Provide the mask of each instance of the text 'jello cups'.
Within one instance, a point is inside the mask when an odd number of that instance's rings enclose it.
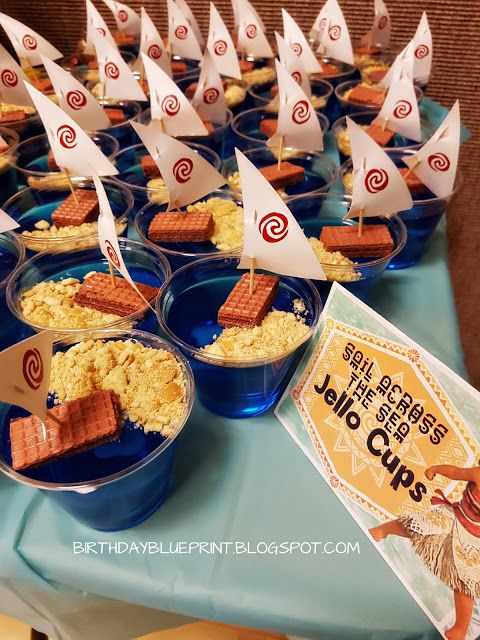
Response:
[[[14,317],[9,310],[6,301],[6,292],[7,286],[14,272],[23,263],[25,256],[25,249],[23,244],[15,234],[10,232],[0,234],[0,350],[9,346],[17,340],[22,331],[20,323],[16,322]]]
[[[206,258],[189,264],[176,271],[168,281],[157,300],[156,308],[162,332],[179,347],[189,360],[194,373],[199,400],[212,412],[232,418],[255,416],[266,411],[275,403],[284,387],[288,373],[299,349],[313,334],[321,313],[321,301],[317,290],[309,280],[279,276],[279,287],[270,312],[259,327],[252,329],[223,329],[218,323],[218,311],[242,275],[242,271],[237,268],[240,259],[233,257]]]
[[[194,396],[193,377],[188,363],[179,351],[170,344],[154,335],[139,331],[102,330],[62,339],[55,343],[48,404],[51,408],[68,401],[75,401],[99,390],[113,391],[122,413],[116,439],[94,446],[88,450],[71,453],[68,457],[62,455],[40,466],[15,471],[12,467],[10,421],[27,415],[26,411],[0,402],[0,470],[13,480],[41,491],[81,523],[102,531],[114,531],[133,527],[153,514],[165,500],[169,491],[178,435],[182,430],[190,414]],[[165,412],[162,422],[155,417],[156,397],[163,396]],[[127,369],[136,382],[135,393],[121,383]],[[88,376],[90,381],[90,388],[74,385],[74,377]],[[73,426],[67,423],[64,441],[68,444],[68,433]],[[135,401],[143,401],[143,405],[137,409]],[[46,437],[51,437],[47,422]],[[97,420],[103,420],[100,411]],[[149,388],[153,396],[146,393]]]

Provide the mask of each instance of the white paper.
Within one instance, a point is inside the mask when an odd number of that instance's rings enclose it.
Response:
[[[170,48],[172,55],[177,55],[183,58],[190,59],[201,60],[202,56],[202,52],[194,31],[188,22],[187,18],[173,0],[167,0],[168,10],[168,39]]]
[[[20,227],[20,225],[10,216],[4,211],[0,208],[0,234]]]
[[[141,11],[141,33],[139,55],[135,64],[135,70],[140,72],[143,67],[142,59],[140,53],[144,53],[153,61],[171,78],[172,76],[170,57],[164,45],[163,40],[146,10],[142,6]]]
[[[372,42],[374,46],[378,46],[383,50],[388,49],[390,45],[391,27],[391,23],[388,10],[383,0],[375,0],[374,5],[375,16],[372,28]]]
[[[46,404],[48,393],[52,355],[52,347],[55,333],[51,331],[43,331],[0,352],[0,400],[21,407],[44,420],[46,416]]]
[[[405,163],[429,189],[439,197],[444,198],[449,196],[453,189],[457,170],[460,141],[461,122],[460,117],[460,108],[458,99],[438,129],[419,151],[414,154],[402,157]]]
[[[319,12],[310,31],[310,38],[316,42],[320,39],[322,33],[326,26],[328,21],[327,16],[331,0],[327,0],[322,7]]]
[[[140,33],[141,27],[140,17],[138,15],[134,10],[125,4],[117,1],[118,0],[103,0],[113,14],[118,30],[128,35],[136,36]]]
[[[428,81],[431,71],[433,55],[433,47],[432,36],[426,13],[424,12],[422,16],[413,39],[414,47],[414,79],[427,83]]]
[[[373,122],[382,127],[387,120],[386,127],[390,130],[395,132],[405,137],[418,142],[422,140],[419,109],[412,79],[409,78],[405,70],[400,69],[400,73],[393,79],[383,105],[379,113],[376,117]]]
[[[86,54],[95,55],[94,38],[97,34],[108,38],[112,44],[116,47],[115,40],[103,18],[91,1],[92,0],[86,0],[86,8],[87,20],[85,44],[84,51]]]
[[[200,155],[183,143],[153,128],[131,121],[132,125],[159,169],[168,191],[170,200],[169,209],[176,207],[182,207],[198,200],[222,186],[226,181],[222,175]]]
[[[269,44],[264,32],[252,7],[246,0],[237,0],[240,13],[240,21],[238,31],[238,50],[243,52],[247,55],[257,58],[273,58],[274,54]]]
[[[222,80],[212,58],[207,50],[203,58],[200,75],[195,93],[192,100],[192,105],[200,117],[204,120],[208,120],[214,123],[224,125],[227,119],[227,108]]]
[[[279,104],[278,121],[276,133],[268,140],[268,147],[279,147],[281,135],[283,137],[283,143],[285,147],[302,150],[323,151],[323,135],[317,115],[309,99],[297,83],[288,72],[283,69],[280,63],[276,60],[276,67],[278,87]]]
[[[354,58],[352,46],[348,28],[341,9],[337,0],[330,0],[326,14],[327,20],[326,25],[321,34],[318,51],[323,55],[348,64],[354,65]]]
[[[238,30],[239,20],[239,11],[238,7],[237,2],[236,0],[231,0],[232,11],[233,13],[234,26],[234,30]]]
[[[40,53],[54,60],[63,57],[63,54],[42,36],[26,25],[14,19],[3,13],[0,13],[0,22],[11,42],[19,59],[26,59],[30,65],[36,66],[41,64]]]
[[[104,89],[104,97],[119,100],[130,100],[147,101],[146,95],[132,72],[120,54],[118,48],[112,44],[109,40],[99,34],[95,34],[93,38],[97,54],[97,58],[99,67],[99,77]]]
[[[207,43],[207,48],[214,61],[219,73],[225,76],[241,79],[241,73],[237,53],[229,32],[213,2],[210,2],[210,18],[209,31]]]
[[[111,127],[111,121],[94,96],[71,74],[54,62],[43,56],[42,61],[54,88],[55,93],[58,101],[58,105],[81,127],[85,130],[91,132],[104,129]]]
[[[114,175],[119,172],[76,122],[46,96],[29,84],[25,83],[46,130],[52,152],[59,167],[68,171],[71,176],[90,176],[92,166],[98,175]]]
[[[276,31],[275,34],[278,53],[281,65],[293,78],[302,89],[308,98],[311,99],[311,88],[309,76],[302,63],[302,59],[295,54],[292,49],[280,35]]]
[[[398,76],[403,68],[409,78],[414,79],[414,54],[413,41],[410,41],[402,51],[397,56],[388,71],[378,84],[380,87],[389,88],[394,78]]]
[[[165,132],[172,136],[207,136],[208,132],[200,117],[178,86],[165,72],[146,56],[141,54],[150,91],[151,117],[152,121],[160,120]]]
[[[245,215],[244,240],[242,255],[238,269],[250,269],[251,259],[255,258],[255,267],[284,275],[322,280],[326,280],[325,274],[300,226],[281,197],[259,171],[245,156],[242,152],[236,149],[236,157],[242,186],[244,217]]]
[[[198,42],[202,47],[205,43],[205,40],[202,34],[199,26],[194,14],[185,0],[176,0],[176,4],[180,9],[190,25],[194,32]]]
[[[296,22],[285,9],[282,8],[283,29],[284,31],[283,37],[287,45],[298,58],[307,73],[317,73],[321,72],[321,66],[302,31]]]
[[[25,87],[24,82],[26,78],[20,66],[0,43],[0,102],[30,106],[34,105]]]

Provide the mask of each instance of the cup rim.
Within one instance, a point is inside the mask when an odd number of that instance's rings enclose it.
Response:
[[[0,289],[4,289],[12,277],[24,262],[26,252],[24,244],[20,241],[17,234],[13,233],[13,231],[9,231],[2,234],[2,235],[11,241],[12,245],[17,249],[18,253],[18,258],[14,268],[12,270],[0,283]]]
[[[177,136],[177,139],[181,141],[200,139],[204,139],[213,138],[217,134],[225,131],[231,124],[234,117],[232,111],[227,107],[227,119],[225,123],[215,128],[213,132],[206,134],[208,135],[192,136],[182,136],[184,135]],[[151,115],[151,109],[149,106],[147,109],[143,110],[139,117],[139,121],[146,126],[149,126],[145,122],[145,116]],[[149,121],[151,123],[151,117]]]
[[[6,136],[13,139],[12,142],[4,152],[0,153],[0,158],[5,158],[10,157],[13,159],[20,141],[20,137],[18,133],[14,130],[7,127],[0,126],[0,135],[4,140]],[[13,161],[9,163],[13,166]]]
[[[369,107],[366,105],[360,105],[357,103],[349,101],[343,98],[343,93],[357,85],[364,83],[366,82],[362,79],[356,79],[352,80],[348,80],[337,85],[334,90],[336,99],[343,105],[347,105],[350,107],[362,108],[366,111],[378,112],[382,108],[375,106]],[[415,84],[414,87],[418,105],[424,97],[424,93],[420,86]]]
[[[288,349],[278,354],[262,358],[246,359],[227,357],[206,353],[201,348],[190,345],[175,334],[165,320],[162,308],[162,302],[167,293],[174,278],[188,270],[197,268],[208,262],[220,261],[239,262],[239,256],[231,253],[226,255],[203,258],[189,263],[174,271],[165,283],[156,299],[155,308],[158,321],[161,329],[175,345],[178,345],[197,360],[208,364],[233,368],[248,368],[270,364],[286,357],[295,351],[303,344],[310,339],[315,332],[320,322],[322,307],[320,295],[317,289],[309,279],[286,276],[275,274],[279,279],[286,278],[303,281],[311,292],[315,315],[311,325],[307,325],[309,329],[302,338],[289,345]],[[258,270],[264,273],[271,273],[265,270]]]
[[[50,251],[43,251],[45,253],[49,252],[59,246],[68,245],[98,237],[98,230],[81,235],[75,235],[64,237],[53,237],[49,238],[33,237],[28,237],[27,242],[32,245],[39,245],[46,244],[50,246]],[[132,193],[123,185],[111,179],[100,177],[102,183],[118,189],[122,194],[126,201],[126,207],[122,214],[115,218],[115,225],[127,222],[134,205],[134,199]],[[26,192],[35,192],[40,191],[35,187],[25,187],[14,194],[2,205],[5,211],[11,206]],[[74,181],[75,186],[83,187],[87,185],[93,185],[93,181],[88,179],[83,178],[79,181]],[[15,229],[13,231],[23,244],[22,234]],[[60,191],[57,189],[45,189],[41,191]],[[31,250],[35,251],[35,248],[27,247]],[[67,187],[64,191],[69,191]]]
[[[64,483],[60,486],[51,487],[52,483],[46,481],[36,480],[17,472],[0,457],[0,470],[7,476],[23,484],[37,488],[52,491],[75,491],[80,493],[92,491],[128,476],[144,467],[167,449],[178,436],[185,426],[191,414],[195,396],[195,385],[192,370],[186,358],[175,345],[157,335],[134,329],[98,329],[84,330],[83,334],[74,336],[58,336],[53,345],[63,344],[72,346],[87,339],[115,338],[117,336],[121,339],[135,339],[140,342],[143,340],[154,341],[158,346],[154,348],[169,350],[173,354],[179,363],[184,377],[186,389],[186,403],[185,412],[181,422],[174,435],[166,437],[161,444],[144,458],[124,469],[113,474],[96,479],[82,482]],[[0,403],[4,405],[10,403]]]
[[[62,328],[37,325],[27,319],[19,309],[19,296],[14,297],[13,288],[13,282],[36,262],[43,259],[51,261],[52,256],[51,253],[43,251],[36,254],[29,259],[23,262],[14,272],[8,283],[6,293],[6,299],[8,307],[13,315],[19,320],[36,331],[50,330],[57,334],[76,336],[83,332],[90,330],[96,330],[114,328],[120,328],[127,323],[133,321],[148,312],[148,308],[139,310],[112,322],[97,327],[85,328]],[[123,245],[130,246],[138,250],[148,250],[153,252],[157,261],[161,264],[161,269],[163,273],[164,281],[159,288],[160,293],[171,273],[171,267],[166,257],[157,247],[151,246],[147,246],[139,241],[120,237],[118,239],[121,248]],[[67,254],[77,253],[83,251],[91,251],[98,250],[101,257],[100,247],[93,247],[77,248],[66,247],[55,254],[56,262],[63,254]]]
[[[346,68],[342,71],[340,73],[327,76],[324,78],[335,78],[337,79],[342,77],[347,76],[355,72],[357,68],[354,64],[347,63],[328,56],[324,56],[320,54],[315,53],[315,57],[321,62],[336,64],[339,64]],[[312,76],[319,75],[318,72],[309,75]],[[324,79],[323,77],[320,79]]]
[[[325,99],[326,103],[328,101],[333,93],[334,89],[333,85],[327,80],[323,78],[314,78],[313,81],[310,77],[310,82],[312,86],[312,97],[313,95],[313,85],[326,85],[326,93],[320,97]],[[249,85],[247,91],[250,96],[255,100],[260,100],[265,102],[265,105],[268,105],[273,98],[269,99],[265,98],[254,90],[260,86],[264,85]],[[314,110],[318,113],[323,113],[319,108]],[[275,83],[276,79],[264,84]],[[321,107],[322,109],[326,107]]]
[[[138,121],[140,116],[143,111],[143,108],[139,101],[131,100],[117,100],[113,103],[110,103],[108,97],[103,100],[104,101],[97,99],[97,102],[104,108],[113,108],[125,106],[133,106],[136,113],[128,117],[124,121],[117,124],[113,124],[105,129],[100,131],[105,132],[131,126],[130,125],[130,121]],[[91,92],[91,87],[87,86],[86,88]]]

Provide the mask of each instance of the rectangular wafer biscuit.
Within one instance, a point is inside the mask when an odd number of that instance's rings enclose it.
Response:
[[[24,111],[19,109],[15,111],[10,111],[6,113],[0,114],[0,123],[3,124],[21,121],[25,119],[26,115]]]
[[[421,181],[414,172],[407,167],[398,168],[404,180],[412,195],[419,195],[426,192],[427,188]]]
[[[155,216],[150,224],[148,231],[148,238],[154,242],[201,242],[209,240],[213,233],[214,227],[213,215],[209,212],[194,211],[186,213],[170,212],[160,212]]]
[[[259,129],[263,134],[269,138],[273,136],[277,129],[278,123],[277,119],[271,118],[266,118],[261,120]]]
[[[362,236],[358,235],[358,226],[327,226],[322,229],[320,239],[327,251],[332,252],[339,251],[345,256],[351,258],[378,258],[388,256],[392,251],[394,246],[394,242],[386,225],[363,225]]]
[[[78,203],[76,202],[73,194],[70,194],[62,203],[59,207],[53,211],[51,218],[52,224],[58,227],[70,226],[78,226],[87,222],[91,222],[97,219],[99,211],[99,206],[97,194],[94,190],[88,190],[76,189],[75,193]]]
[[[160,172],[158,167],[153,159],[150,155],[146,155],[141,158],[140,164],[146,178],[153,178],[160,177]]]
[[[368,74],[368,81],[374,84],[378,84],[384,78],[388,71],[387,69],[377,69],[370,71]]]
[[[38,78],[40,79],[30,80],[30,82],[38,91],[43,92],[53,92],[53,86],[49,78]]]
[[[184,73],[187,71],[187,63],[179,60],[172,60],[171,65],[171,69],[173,74],[177,74]]]
[[[144,310],[146,306],[144,301],[124,278],[115,277],[116,288],[112,286],[109,274],[99,273],[94,273],[83,281],[80,287],[74,297],[74,301],[81,306],[92,308],[107,313],[115,314],[122,317]],[[148,285],[135,283],[139,290],[145,298],[149,302],[157,296],[159,289]]]
[[[21,470],[53,462],[58,459],[90,449],[118,437],[121,428],[119,403],[116,394],[110,390],[100,390],[89,395],[54,407],[50,411],[59,423],[47,416],[44,423],[36,416],[31,415],[27,417],[15,419],[10,422],[10,431],[12,466],[15,470]]]
[[[106,107],[104,110],[112,125],[116,125],[125,122],[125,114],[123,110],[119,108]]]
[[[250,274],[245,272],[230,293],[224,304],[219,308],[217,321],[219,325],[225,327],[252,327],[260,325],[265,316],[271,308],[274,301],[277,295],[279,284],[278,278],[270,275],[254,273],[253,290],[252,294],[249,293],[250,279]]]
[[[185,95],[190,99],[192,99],[196,91],[198,86],[198,82],[194,82],[187,86],[185,90]]]
[[[376,107],[380,107],[383,105],[385,98],[385,94],[380,90],[372,87],[368,87],[357,85],[350,92],[347,98],[347,101],[359,104]]]
[[[321,62],[322,72],[312,74],[311,77],[313,79],[321,79],[324,77],[330,77],[338,74],[340,70],[336,65],[330,64],[325,62]]]
[[[254,65],[253,61],[243,60],[239,60],[239,65],[241,73],[246,73],[250,72],[254,69]]]
[[[271,185],[275,189],[279,189],[296,184],[304,180],[304,171],[303,167],[287,162],[282,162],[279,170],[277,164],[267,166],[260,169],[260,172]]]
[[[365,130],[368,135],[378,144],[383,147],[389,143],[395,134],[395,133],[387,128],[377,124],[371,123]]]

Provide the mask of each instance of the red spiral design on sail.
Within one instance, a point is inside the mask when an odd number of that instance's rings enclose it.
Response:
[[[406,100],[402,99],[396,102],[394,108],[392,112],[393,116],[398,119],[403,119],[407,117],[412,111],[412,106],[410,102]]]
[[[58,127],[56,135],[59,142],[64,148],[69,149],[74,148],[77,144],[77,138],[75,130],[69,125],[65,124]]]
[[[121,8],[118,12],[118,17],[120,21],[124,23],[128,21],[128,14],[126,10],[122,9]]]
[[[301,85],[302,83],[302,74],[298,71],[293,71],[291,74],[292,78],[296,81],[298,85]]]
[[[294,123],[300,125],[305,123],[309,120],[311,113],[310,104],[305,100],[299,100],[294,106],[292,110],[292,119]]]
[[[213,47],[214,53],[219,56],[222,56],[226,54],[228,47],[227,42],[223,40],[218,40],[214,43]]]
[[[254,39],[257,35],[257,28],[255,24],[248,24],[245,28],[245,33],[247,38],[250,39]]]
[[[37,390],[40,386],[43,380],[43,363],[41,355],[37,348],[29,349],[24,353],[22,365],[22,371],[24,379],[28,386],[33,390]]]
[[[16,73],[12,70],[8,69],[4,69],[1,73],[1,80],[2,84],[6,87],[13,87],[17,86],[18,82],[18,77]]]
[[[113,265],[119,269],[121,265],[120,260],[111,242],[108,239],[104,241],[106,251],[109,259]]]
[[[95,29],[100,35],[105,36],[106,36],[106,30],[104,28],[100,27],[99,27]]]
[[[294,55],[300,56],[302,55],[303,49],[300,43],[294,42],[295,43],[291,43],[290,46],[291,50],[296,54]]]
[[[386,171],[382,169],[377,169],[375,168],[370,170],[366,174],[364,183],[366,188],[368,192],[374,194],[383,191],[388,186],[389,180],[388,175]]]
[[[87,97],[79,90],[72,90],[67,93],[65,98],[67,103],[71,108],[75,110],[79,110],[84,107],[87,103]]]
[[[216,103],[220,95],[219,90],[213,87],[212,87],[205,89],[203,93],[203,102],[210,105]]]
[[[325,28],[327,24],[327,20],[325,17],[321,19],[319,24],[320,28],[320,29],[322,32]]]
[[[190,180],[193,169],[193,161],[189,158],[179,158],[174,165],[172,171],[175,178],[180,184],[184,184]]]
[[[180,109],[180,103],[176,95],[171,94],[167,94],[163,99],[161,103],[161,109],[166,115],[171,117],[176,115]]]
[[[378,27],[381,31],[382,30],[387,26],[388,22],[388,18],[386,15],[382,15],[379,19],[378,23]]]
[[[282,241],[288,235],[288,219],[284,214],[277,212],[271,212],[262,217],[258,225],[259,232],[261,233],[263,239],[267,242],[274,243]]]
[[[25,34],[22,39],[22,43],[25,49],[31,51],[35,50],[37,48],[38,44],[36,39],[33,35],[29,34]]]
[[[177,39],[182,40],[186,39],[188,35],[188,27],[185,25],[178,25],[175,30],[175,35]]]
[[[158,44],[151,44],[148,49],[147,54],[151,59],[157,60],[161,58],[163,52],[161,46]]]
[[[341,36],[341,26],[339,25],[332,25],[329,29],[328,34],[331,40],[334,41],[338,40]]]
[[[433,171],[440,172],[444,172],[448,171],[451,165],[450,161],[447,155],[440,152],[436,152],[436,153],[429,155],[427,159],[428,164]]]
[[[424,44],[421,44],[416,47],[414,54],[417,59],[422,59],[428,56],[428,55],[430,51],[428,46]]]
[[[106,77],[112,80],[115,80],[119,78],[120,74],[119,68],[118,67],[114,62],[110,61],[108,61],[105,65],[104,70]]]

